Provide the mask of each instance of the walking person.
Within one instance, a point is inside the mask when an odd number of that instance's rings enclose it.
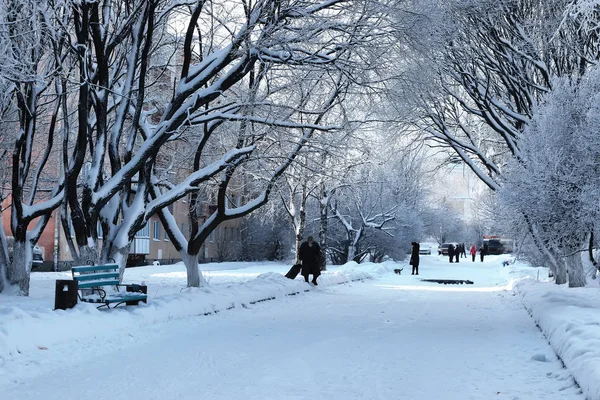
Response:
[[[450,244],[448,248],[448,252],[449,260],[450,263],[453,263],[454,254],[455,252],[455,248],[453,244]]]
[[[466,251],[466,246],[463,242],[463,244],[461,244],[461,259],[462,257],[467,258]]]
[[[302,275],[305,279],[306,282],[309,282],[309,275],[313,275],[312,283],[318,286],[317,279],[320,274],[321,254],[321,247],[314,241],[312,236],[309,236],[305,242],[301,244],[298,257],[302,265]]]
[[[470,249],[470,253],[472,257],[472,262],[475,262],[477,250],[474,244],[473,243]]]
[[[459,263],[459,258],[461,253],[460,244],[457,244],[455,248],[454,255],[455,253],[455,262],[458,263]]]
[[[487,243],[484,243],[480,250],[480,258],[481,262],[484,262],[484,256],[488,255],[489,247]]]
[[[412,271],[411,275],[419,275],[419,271],[418,269],[420,260],[419,255],[420,247],[419,243],[415,242],[411,243],[412,248],[410,262],[409,264],[412,266]]]

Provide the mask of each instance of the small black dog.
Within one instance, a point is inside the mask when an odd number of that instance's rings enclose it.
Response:
[[[399,269],[394,269],[394,273],[401,275],[401,273],[403,270],[403,268]]]

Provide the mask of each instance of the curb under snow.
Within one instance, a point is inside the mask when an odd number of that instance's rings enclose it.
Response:
[[[600,399],[600,293],[597,288],[570,288],[549,283],[543,283],[530,280],[523,280],[515,283],[514,288],[515,293],[519,294],[524,306],[551,346],[587,399]]]

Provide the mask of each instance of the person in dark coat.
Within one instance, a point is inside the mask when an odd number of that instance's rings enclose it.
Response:
[[[467,258],[466,250],[466,246],[463,242],[463,244],[461,244],[461,259],[462,257]]]
[[[480,250],[480,259],[482,263],[484,260],[484,256],[488,255],[489,247],[487,243],[484,243],[481,249]]]
[[[412,248],[410,262],[411,267],[412,265],[412,271],[411,275],[419,275],[418,269],[420,260],[419,255],[420,247],[419,243],[415,242],[411,243]]]
[[[458,263],[459,263],[459,259],[461,252],[460,244],[457,244],[455,248],[454,254],[455,256],[455,262]]]
[[[307,283],[309,280],[309,275],[313,275],[312,283],[317,286],[317,279],[320,274],[321,258],[321,247],[314,241],[312,236],[309,236],[305,242],[301,244],[298,257],[302,265],[302,269],[301,273]]]
[[[450,244],[448,248],[448,252],[449,260],[450,263],[453,263],[454,256],[455,250],[456,252],[454,245],[452,244]]]

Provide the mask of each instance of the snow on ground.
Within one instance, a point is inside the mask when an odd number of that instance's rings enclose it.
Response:
[[[144,283],[148,285],[148,303],[133,307],[120,307],[113,310],[97,309],[95,304],[80,303],[73,309],[52,311],[54,304],[54,283],[56,279],[71,279],[70,272],[54,273],[32,273],[31,298],[0,295],[0,385],[11,360],[35,360],[40,348],[48,348],[84,337],[102,336],[106,339],[121,336],[122,332],[145,327],[152,324],[227,310],[233,307],[242,307],[252,302],[304,291],[313,287],[304,282],[300,275],[294,282],[282,276],[289,270],[289,265],[270,263],[201,264],[212,284],[208,288],[186,288],[185,267],[181,264],[166,266],[152,266],[126,269],[124,283]],[[389,271],[396,266],[392,263],[361,265],[350,263],[342,267],[331,268],[319,278],[320,286],[334,285],[358,279],[365,279],[384,271]]]
[[[594,287],[578,288],[569,288],[563,285],[546,284],[529,280],[517,283],[516,289],[522,298],[523,302],[543,331],[549,341],[582,388],[588,399],[600,399],[600,292],[595,281]]]
[[[148,285],[161,288],[152,295],[148,305],[100,312],[85,303],[67,311],[49,312],[53,297],[41,294],[54,284],[50,275],[32,277],[40,295],[24,303],[5,305],[8,297],[0,297],[0,386],[3,399],[129,398],[160,399],[362,399],[584,399],[511,289],[513,279],[529,275],[537,277],[537,270],[518,265],[502,268],[503,257],[490,257],[484,262],[452,264],[437,256],[422,256],[419,276],[411,276],[407,264],[351,265],[328,272],[321,285],[305,293],[306,284],[300,280],[290,281],[281,277],[290,266],[257,264],[214,273],[209,289],[178,291],[185,282],[181,266],[128,269],[125,280],[132,283],[144,279]],[[470,279],[475,285],[444,285],[422,282],[420,278]],[[238,308],[206,316],[196,316],[204,311],[237,303]],[[276,293],[275,301],[252,304],[247,300]],[[342,285],[332,284],[367,275],[376,279]],[[392,269],[404,266],[402,276],[391,273]],[[292,290],[301,291],[297,296],[280,296]],[[32,341],[32,328],[40,331]]]

